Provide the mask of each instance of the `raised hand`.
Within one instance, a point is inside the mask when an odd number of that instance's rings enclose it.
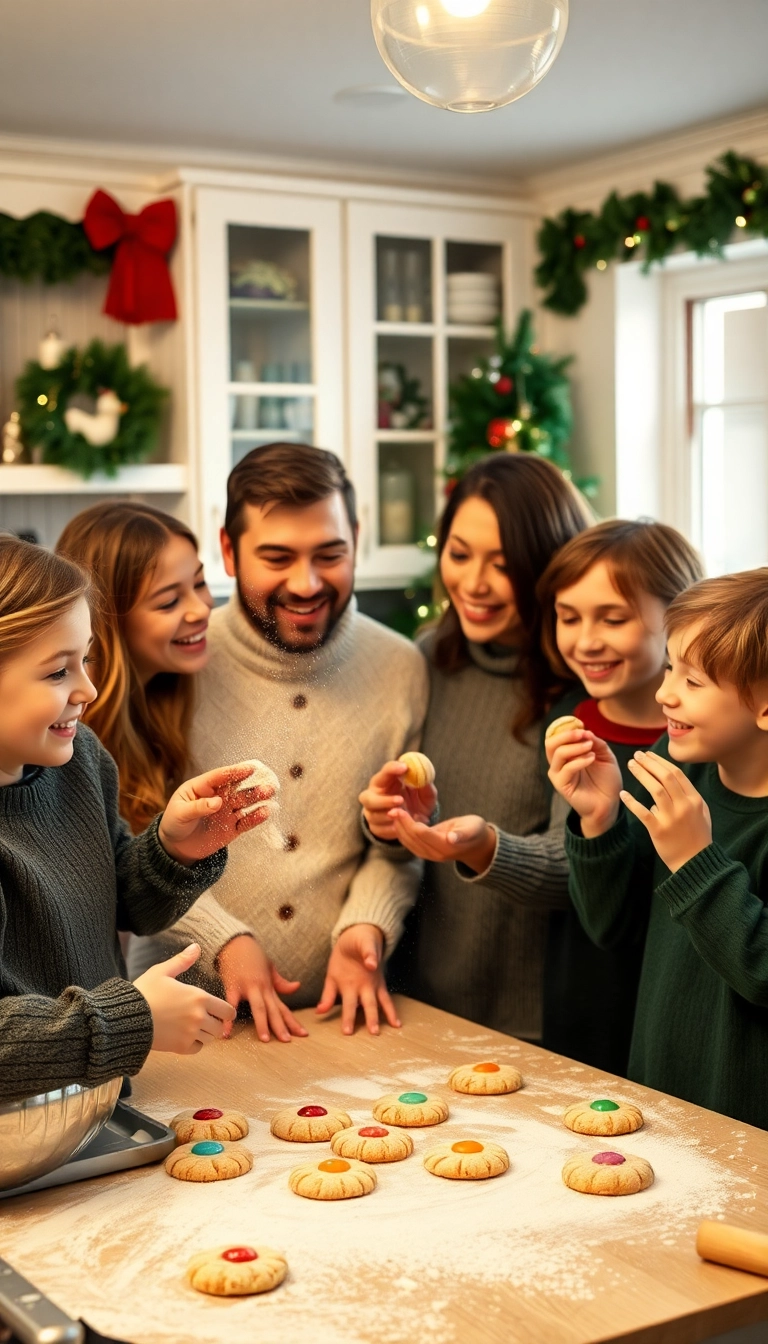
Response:
[[[373,1036],[379,1034],[379,1007],[392,1027],[401,1027],[394,1005],[386,986],[382,966],[384,939],[382,932],[376,925],[358,924],[345,929],[337,940],[330,957],[322,994],[316,1009],[318,1014],[329,1012],[340,997],[342,1005],[341,1023],[344,1034],[353,1034],[358,1006],[362,1008],[367,1028]]]
[[[647,829],[659,857],[673,873],[713,842],[709,808],[683,771],[676,765],[653,752],[637,751],[628,766],[633,775],[651,795],[654,801],[649,810],[624,790],[620,795],[622,801]]]
[[[143,996],[149,1005],[153,1022],[152,1050],[184,1054],[198,1053],[205,1043],[224,1035],[226,1025],[234,1020],[235,1010],[230,1004],[197,987],[178,982],[176,977],[194,965],[201,953],[199,945],[193,943],[169,959],[151,967],[134,981],[134,986]]]
[[[416,821],[403,809],[394,809],[393,816],[396,837],[404,847],[418,857],[435,862],[447,862],[459,860],[478,873],[487,870],[494,857],[497,839],[496,831],[480,816],[471,815],[440,822],[432,826]]]
[[[309,1034],[277,995],[295,993],[301,982],[287,980],[278,972],[256,940],[249,934],[234,937],[217,956],[216,963],[224,987],[226,1000],[236,1010],[241,1001],[248,1001],[257,1034],[263,1042],[269,1042],[272,1034],[283,1042],[290,1042],[292,1036],[304,1037]],[[231,1032],[230,1025],[224,1032],[226,1038]]]
[[[403,785],[402,778],[408,768],[407,764],[397,760],[386,763],[371,779],[367,788],[359,796],[366,822],[372,834],[382,840],[397,840],[393,819],[389,814],[393,808],[401,808],[416,821],[426,823],[435,810],[438,794],[433,783],[418,789]]]
[[[549,765],[548,775],[553,786],[580,816],[583,836],[589,838],[602,834],[614,824],[618,816],[622,777],[616,758],[604,741],[588,730],[579,729],[557,734],[544,743]]]
[[[236,838],[266,820],[269,814],[267,809],[258,809],[246,815],[246,809],[272,797],[273,790],[268,787],[237,788],[251,773],[249,766],[237,765],[211,770],[184,783],[173,794],[160,821],[158,836],[163,847],[172,858],[187,866],[212,854]]]

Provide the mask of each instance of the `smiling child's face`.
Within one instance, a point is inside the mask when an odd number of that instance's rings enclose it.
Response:
[[[741,700],[735,684],[724,681],[717,685],[702,669],[686,659],[686,652],[702,626],[698,624],[670,635],[668,646],[669,665],[656,698],[667,718],[671,758],[677,762],[697,763],[710,762],[727,765],[743,763],[750,753],[765,751],[767,743],[764,703],[768,691],[763,687],[752,708]]]
[[[598,700],[615,698],[635,691],[662,676],[665,660],[664,605],[659,598],[640,592],[635,605],[630,605],[615,585],[608,565],[601,561],[593,565],[577,582],[556,594],[556,639],[558,650],[568,666],[583,683],[590,696]]]
[[[9,784],[19,780],[24,765],[61,766],[71,758],[78,721],[97,693],[87,674],[86,663],[91,637],[90,613],[86,599],[81,597],[68,610],[37,637],[0,666],[0,784]]]

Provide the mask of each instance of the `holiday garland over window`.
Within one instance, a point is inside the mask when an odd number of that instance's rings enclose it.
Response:
[[[707,183],[705,194],[685,201],[668,183],[656,182],[651,192],[637,192],[623,197],[612,191],[598,213],[566,209],[555,218],[546,219],[537,237],[541,260],[535,271],[537,284],[545,291],[544,306],[562,315],[574,315],[587,301],[586,273],[593,268],[603,271],[612,260],[627,261],[642,258],[646,267],[663,260],[680,247],[704,256],[720,258],[735,229],[768,239],[768,169],[730,150],[706,169]]]

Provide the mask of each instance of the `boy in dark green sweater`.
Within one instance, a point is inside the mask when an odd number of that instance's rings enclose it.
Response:
[[[768,1127],[768,645],[768,568],[700,582],[676,599],[667,612],[669,667],[657,697],[668,720],[668,733],[655,752],[637,752],[629,766],[637,783],[631,793],[623,790],[617,762],[604,741],[585,729],[563,733],[547,743],[551,782],[572,805],[566,842],[571,865],[571,896],[588,933],[598,945],[609,947],[649,921],[628,1074],[636,1081],[762,1127]]]

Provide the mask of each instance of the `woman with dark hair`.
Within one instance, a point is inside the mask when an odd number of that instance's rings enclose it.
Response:
[[[551,670],[541,648],[541,612],[534,589],[555,551],[593,522],[585,502],[555,467],[535,456],[499,454],[477,463],[454,489],[440,523],[438,543],[440,574],[449,602],[438,625],[419,639],[430,668],[431,698],[421,749],[435,765],[442,816],[461,820],[425,827],[435,796],[429,788],[416,795],[401,785],[405,766],[389,761],[373,779],[362,798],[367,826],[378,839],[398,840],[426,861],[423,893],[393,961],[391,979],[398,989],[479,1023],[534,1041],[541,1037],[543,963],[549,909],[566,907],[568,874],[561,835],[567,810],[549,787],[541,744],[542,721],[551,705],[564,694],[565,684]]]

